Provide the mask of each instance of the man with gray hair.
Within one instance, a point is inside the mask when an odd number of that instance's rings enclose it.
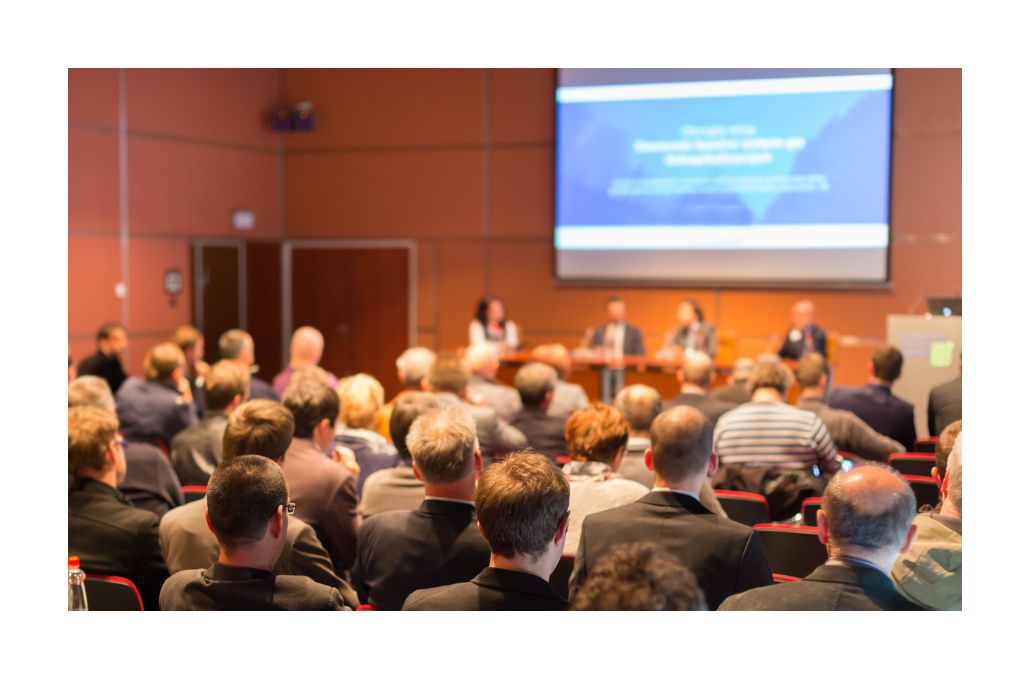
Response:
[[[755,361],[750,358],[741,358],[736,361],[731,372],[732,383],[712,389],[712,398],[722,401],[731,402],[738,404],[746,403],[751,401],[751,395],[747,388],[747,382],[755,367]]]
[[[939,512],[917,514],[912,523],[917,530],[917,538],[909,551],[898,558],[892,569],[892,576],[901,592],[907,599],[933,610],[962,610],[962,432],[957,436],[946,464],[946,470],[942,483],[943,501]]]
[[[435,353],[424,347],[409,347],[396,359],[397,375],[402,388],[392,400],[382,406],[378,412],[378,418],[376,431],[388,440],[392,439],[390,423],[394,407],[400,399],[409,394],[422,392],[422,383],[435,359]]]
[[[817,518],[820,541],[827,546],[829,560],[801,581],[783,583],[746,592],[728,598],[718,610],[816,610],[924,610],[898,593],[890,574],[897,557],[910,551],[917,534],[917,527],[911,524],[917,504],[911,488],[894,470],[880,463],[866,463],[850,471],[837,474],[827,486]]]
[[[556,460],[558,456],[567,454],[565,435],[566,417],[548,415],[548,410],[553,397],[558,377],[554,368],[543,363],[531,362],[520,368],[517,373],[515,382],[523,407],[517,412],[506,415],[502,418],[524,434],[530,446],[536,451]]]
[[[400,610],[407,597],[416,590],[470,581],[489,565],[490,548],[478,531],[473,496],[477,479],[483,468],[474,419],[470,414],[456,408],[442,407],[427,411],[413,422],[406,437],[406,445],[413,458],[414,475],[425,484],[425,500],[418,509],[381,512],[364,521],[360,529],[357,558],[352,570],[352,581],[361,602],[380,610]]]
[[[231,361],[239,364],[247,370],[250,376],[250,381],[247,401],[261,399],[279,402],[280,398],[269,383],[257,377],[252,373],[256,370],[255,361],[255,350],[253,338],[245,331],[238,329],[227,330],[219,337],[218,346],[221,359]]]
[[[681,368],[677,369],[676,376],[682,390],[678,397],[665,403],[663,407],[667,409],[677,405],[687,405],[700,411],[715,425],[720,416],[737,407],[737,403],[719,400],[710,397],[708,393],[715,379],[714,364],[708,354],[701,352],[693,352],[687,355]]]
[[[479,342],[468,347],[465,353],[465,361],[471,373],[468,386],[471,391],[481,395],[488,406],[502,416],[521,410],[522,404],[517,390],[502,383],[496,377],[499,367],[499,354],[495,343],[487,342]]]

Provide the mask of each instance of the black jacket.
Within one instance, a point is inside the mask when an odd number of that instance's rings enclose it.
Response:
[[[877,432],[902,444],[907,451],[913,450],[916,434],[913,405],[893,395],[890,388],[881,384],[870,383],[860,387],[841,387],[833,389],[827,401],[828,407],[852,411]]]
[[[645,350],[641,330],[636,326],[632,325],[627,322],[625,325],[623,348],[623,354],[629,356],[641,356],[645,355]],[[605,323],[594,330],[591,346],[592,348],[601,347],[607,348],[606,338],[607,330],[609,323]]]
[[[934,387],[930,392],[927,412],[929,436],[933,437],[938,436],[949,424],[962,419],[962,375],[949,382]]]
[[[522,410],[502,416],[503,419],[525,435],[528,441],[528,445],[536,451],[554,459],[560,455],[567,456],[567,447],[565,437],[565,426],[568,418],[557,416],[550,416],[542,409],[524,407]]]
[[[537,576],[526,573],[488,567],[469,582],[416,591],[407,598],[402,610],[430,611],[568,611],[569,603],[556,592],[548,582]]]
[[[825,332],[820,328],[814,325],[802,331],[801,336],[798,340],[792,341],[790,336],[792,329],[788,330],[783,343],[778,352],[779,358],[787,358],[797,360],[801,358],[806,344],[807,337],[811,338],[814,351],[822,355],[827,358],[827,344]]]
[[[89,375],[101,377],[107,381],[113,395],[117,392],[119,388],[127,378],[118,355],[110,356],[99,350],[96,353],[82,360],[78,366],[77,375],[82,376]]]
[[[677,398],[667,401],[665,401],[663,411],[678,405],[684,405],[692,407],[698,410],[707,417],[715,425],[720,416],[740,405],[737,403],[719,400],[698,394],[694,393],[681,393]]]
[[[469,581],[488,566],[490,557],[489,545],[478,531],[474,506],[463,503],[426,499],[417,510],[383,512],[365,519],[360,528],[357,558],[352,570],[351,580],[361,603],[371,605],[380,610],[400,610],[408,596],[414,591]]]
[[[691,496],[665,491],[652,491],[633,503],[587,516],[584,520],[568,594],[572,599],[595,565],[614,545],[647,542],[658,544],[694,573],[711,610],[716,610],[722,601],[732,594],[771,584],[772,574],[764,553],[760,537],[752,528],[713,514]]]
[[[305,576],[291,575],[276,575],[266,570],[227,565],[217,562],[205,570],[183,570],[168,579],[161,592],[161,610],[303,611],[318,610],[351,610],[346,606],[342,595],[337,589],[317,583]]]
[[[185,503],[180,481],[168,458],[157,446],[138,442],[128,442],[124,448],[127,465],[127,472],[125,478],[117,487],[132,503],[135,507],[153,512],[160,518],[169,510]]]

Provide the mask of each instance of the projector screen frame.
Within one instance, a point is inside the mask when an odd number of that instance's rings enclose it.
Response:
[[[895,111],[898,68],[890,68],[892,83],[890,94],[887,189],[888,203],[887,215],[888,225],[888,238],[885,256],[885,280],[855,281],[842,279],[824,280],[811,279],[807,280],[774,279],[756,280],[729,280],[677,278],[673,279],[558,277],[557,260],[558,251],[556,243],[558,152],[558,113],[557,90],[560,80],[560,68],[554,68],[554,85],[553,114],[554,130],[551,206],[552,212],[551,247],[552,269],[552,284],[558,287],[613,287],[679,289],[720,289],[724,288],[774,290],[854,289],[861,290],[893,290],[895,286],[892,276],[892,254],[894,238],[894,208],[893,176],[895,165],[894,151],[895,145]]]

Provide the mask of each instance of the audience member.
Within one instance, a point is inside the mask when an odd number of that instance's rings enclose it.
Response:
[[[79,556],[82,570],[91,575],[119,576],[129,579],[137,587],[146,610],[158,610],[158,594],[168,574],[159,545],[158,518],[154,513],[133,507],[130,502],[116,487],[125,476],[127,465],[115,415],[95,407],[74,407],[68,409],[68,470],[75,478],[68,495],[68,556]]]
[[[383,512],[364,521],[360,531],[357,559],[351,574],[361,602],[382,610],[400,610],[409,595],[417,590],[466,582],[477,576],[490,564],[490,548],[478,531],[473,494],[482,466],[474,419],[468,414],[456,408],[436,408],[418,418],[407,435],[407,444],[414,460],[413,469],[426,488],[423,503],[416,510]]]
[[[386,511],[418,509],[425,498],[424,484],[414,473],[412,456],[407,446],[406,439],[413,422],[428,411],[440,407],[439,401],[434,395],[424,392],[411,392],[399,399],[394,406],[390,422],[390,433],[392,441],[400,457],[400,462],[398,466],[373,472],[364,483],[364,493],[359,506],[361,517],[365,520],[369,517]]]
[[[194,404],[200,417],[206,411],[207,406],[204,400],[203,385],[209,366],[203,359],[204,355],[204,337],[195,327],[188,325],[177,327],[170,341],[180,347],[185,357],[185,364],[184,377],[188,380],[192,393]]]
[[[291,376],[288,382],[289,386],[296,384],[303,381],[313,381],[330,387],[333,376],[321,367],[317,366],[306,366],[296,370]]]
[[[669,408],[678,405],[690,406],[702,412],[715,425],[721,415],[737,407],[738,403],[718,400],[709,396],[708,393],[715,378],[713,361],[707,354],[700,352],[692,352],[686,356],[682,366],[676,373],[677,380],[681,386],[681,392],[678,398],[665,402],[664,407]]]
[[[824,402],[828,381],[828,368],[826,359],[822,355],[814,353],[802,358],[795,371],[795,376],[801,387],[801,391],[796,406],[801,409],[812,412],[817,415],[827,428],[837,450],[849,453],[857,457],[886,463],[889,454],[906,451],[904,447],[898,442],[877,432],[852,412],[829,407]]]
[[[747,383],[755,367],[755,361],[750,358],[741,358],[735,362],[731,372],[732,382],[715,388],[711,391],[712,398],[719,401],[732,402],[738,404],[751,402],[751,395],[747,388]]]
[[[206,375],[203,388],[207,409],[199,421],[174,436],[171,443],[170,459],[182,485],[206,486],[213,470],[222,460],[223,436],[229,416],[249,398],[249,375],[244,367],[234,361],[222,360],[212,366]]]
[[[568,523],[569,485],[563,473],[546,457],[534,452],[517,452],[509,455],[483,473],[474,494],[479,531],[489,544],[491,552],[489,566],[469,582],[415,591],[406,600],[402,610],[474,611],[497,610],[567,610],[569,604],[549,585],[549,579],[563,552]]]
[[[558,456],[566,454],[565,431],[566,418],[548,415],[548,411],[557,382],[557,374],[554,368],[542,363],[530,362],[519,369],[516,375],[515,382],[522,406],[519,411],[503,416],[503,419],[524,434],[530,446],[536,451],[556,460]]]
[[[471,373],[468,385],[470,391],[480,394],[485,399],[485,404],[502,416],[519,411],[522,405],[517,390],[500,382],[496,377],[499,367],[499,353],[496,345],[489,342],[481,342],[469,346],[465,352],[465,361]]]
[[[900,592],[909,600],[932,610],[962,610],[962,432],[956,436],[948,461],[942,486],[944,498],[939,512],[917,514],[912,523],[917,530],[916,539],[910,549],[896,559],[891,574]]]
[[[574,413],[566,422],[565,435],[570,460],[562,469],[571,484],[569,531],[570,540],[566,544],[563,556],[574,556],[579,542],[581,528],[585,517],[591,514],[630,503],[642,497],[649,489],[642,484],[622,477],[617,471],[625,454],[625,447],[629,437],[629,427],[617,409],[596,401],[586,409]]]
[[[308,326],[304,326],[295,330],[292,336],[290,348],[291,357],[289,365],[286,369],[274,377],[272,384],[274,390],[281,398],[290,384],[293,373],[298,369],[311,366],[318,366],[322,357],[324,342],[322,334],[315,328]],[[329,383],[332,388],[337,388],[338,382],[334,376],[329,374]]]
[[[166,455],[157,446],[139,442],[123,442],[123,449],[126,462],[126,474],[116,487],[136,508],[151,511],[160,518],[169,510],[183,504],[184,500],[180,482]],[[68,408],[86,406],[98,408],[112,414],[116,414],[115,402],[107,382],[98,376],[82,376],[68,385]],[[69,479],[70,489],[75,480],[71,475]]]
[[[654,488],[635,502],[588,516],[584,521],[569,587],[570,596],[576,596],[592,570],[614,545],[650,541],[664,548],[695,575],[711,611],[732,594],[771,584],[772,576],[759,536],[752,528],[712,514],[699,502],[698,493],[707,475],[715,472],[719,460],[712,450],[712,425],[702,413],[688,406],[678,406],[661,413],[651,426],[651,448],[645,452],[645,462],[655,473]]]
[[[351,450],[360,469],[356,482],[357,496],[362,499],[364,482],[372,472],[398,466],[401,460],[394,446],[376,431],[378,412],[384,404],[384,388],[374,377],[364,373],[360,373],[341,380],[337,392],[342,406],[335,429],[335,445],[345,447]]]
[[[168,450],[175,435],[193,424],[198,420],[189,383],[184,376],[184,354],[175,344],[166,342],[152,347],[146,354],[144,364],[147,379],[129,377],[115,395],[117,412],[122,432],[126,437],[153,442],[157,441]]]
[[[422,391],[422,383],[435,359],[435,353],[424,347],[411,347],[406,350],[396,359],[397,375],[402,388],[391,401],[385,404],[379,409],[377,432],[387,439],[392,439],[389,424],[393,411],[394,405],[405,395]]]
[[[221,359],[236,362],[247,370],[250,377],[248,400],[270,400],[276,402],[280,401],[280,396],[274,391],[271,385],[253,374],[255,359],[255,350],[253,338],[247,332],[237,329],[232,329],[223,333],[219,339],[218,346]]]
[[[546,344],[535,347],[531,353],[530,360],[546,364],[552,367],[557,371],[558,379],[547,412],[549,416],[560,416],[566,418],[577,410],[585,408],[589,405],[589,400],[583,387],[566,381],[570,375],[572,366],[569,350],[561,344]]]
[[[219,542],[219,559],[206,570],[184,570],[171,577],[161,590],[161,610],[350,610],[338,590],[301,575],[276,575],[273,571],[285,548],[289,515],[294,512],[295,503],[290,501],[284,474],[275,462],[259,455],[241,455],[227,460],[219,465],[212,475],[207,495],[206,521]]]
[[[294,430],[294,419],[288,410],[276,402],[257,400],[246,403],[232,413],[225,424],[221,442],[220,463],[241,456],[261,456],[279,464],[291,443]],[[219,542],[206,523],[207,496],[169,512],[160,522],[159,533],[162,554],[171,574],[190,569],[206,569],[219,559]],[[296,575],[307,576],[316,582],[339,590],[348,605],[355,607],[359,604],[354,591],[334,570],[330,557],[311,526],[294,516],[289,516],[286,525],[286,536],[282,551],[270,570],[276,575]],[[220,367],[221,362],[212,367],[210,379]]]
[[[715,326],[705,322],[702,308],[696,300],[688,299],[679,303],[677,311],[677,324],[667,332],[665,341],[662,350],[676,356],[698,352],[702,352],[714,359],[718,352],[718,344]]]
[[[572,611],[706,611],[707,607],[704,594],[698,586],[695,575],[658,545],[647,543],[614,545],[590,573],[574,601]]]
[[[812,353],[818,353],[827,357],[827,345],[825,332],[815,325],[815,306],[810,300],[801,300],[792,307],[791,326],[778,353],[778,357],[797,360]]]
[[[827,546],[829,560],[801,581],[782,583],[734,596],[726,600],[719,610],[924,610],[899,594],[889,574],[898,555],[909,553],[918,529],[911,525],[915,511],[915,498],[909,486],[890,468],[880,463],[868,462],[849,471],[837,474],[827,486],[817,518],[820,541]]]
[[[468,385],[470,374],[462,359],[453,352],[439,352],[422,385],[434,394],[443,405],[462,409],[470,414],[475,418],[480,446],[484,457],[490,458],[486,463],[491,463],[493,457],[499,457],[513,450],[527,445],[527,439],[521,432],[501,419],[493,409],[487,406],[472,405],[468,398]]]
[[[936,466],[932,468],[931,475],[940,489],[940,497],[943,497],[944,480],[946,476],[947,462],[957,437],[962,430],[962,419],[948,425],[939,436],[936,445],[935,460]],[[931,511],[941,511],[942,501]]]
[[[927,417],[929,436],[939,436],[944,429],[951,423],[962,419],[962,355],[958,363],[959,376],[952,380],[934,387],[930,390],[927,412]]]
[[[852,411],[877,432],[896,440],[907,450],[912,450],[916,436],[913,404],[894,396],[891,391],[892,384],[902,373],[903,357],[899,349],[893,346],[885,346],[877,349],[868,365],[868,370],[871,376],[869,383],[861,387],[838,387],[833,389],[828,399],[829,407]]]
[[[105,379],[108,383],[112,393],[117,394],[120,387],[127,378],[121,363],[120,355],[128,343],[125,330],[119,323],[109,322],[102,325],[98,331],[96,337],[98,351],[80,362],[77,372],[79,376],[96,376]]]

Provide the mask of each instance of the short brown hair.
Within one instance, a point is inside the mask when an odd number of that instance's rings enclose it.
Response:
[[[761,388],[772,388],[782,394],[786,393],[794,378],[789,368],[782,363],[766,361],[757,364],[748,380],[747,387],[750,394]]]
[[[291,412],[283,406],[272,401],[264,400],[253,400],[236,409],[229,417],[223,436],[223,459],[228,460],[240,455],[257,455],[275,460],[283,456],[291,444],[295,427],[295,421]]]
[[[475,490],[474,498],[479,525],[493,553],[512,559],[518,554],[529,556],[534,563],[545,551],[569,508],[570,488],[567,478],[550,458],[527,449],[509,454],[484,472]]]
[[[328,385],[309,380],[305,380],[290,385],[283,393],[281,403],[293,414],[295,426],[294,437],[308,439],[312,438],[314,429],[326,418],[333,424],[337,419],[340,409],[340,400],[336,392]]]
[[[340,382],[337,390],[341,403],[339,418],[347,427],[360,429],[368,427],[376,421],[380,409],[384,404],[385,391],[377,379],[366,373],[360,373],[346,378]]]
[[[204,379],[204,395],[206,408],[215,411],[221,411],[227,408],[237,395],[244,401],[250,385],[250,374],[244,366],[229,360],[220,360],[211,366]]]
[[[713,427],[710,420],[701,412],[691,406],[677,405],[665,411],[655,419],[650,431],[652,463],[657,474],[669,482],[681,481],[707,468],[712,449]]]
[[[189,349],[193,349],[198,341],[200,334],[198,330],[192,326],[188,325],[184,325],[177,328],[172,336],[171,341],[178,346],[185,352]]]
[[[105,465],[105,459],[108,449],[118,432],[118,420],[114,414],[96,407],[82,406],[68,408],[68,473],[77,476],[93,472],[103,472]]]
[[[475,420],[471,415],[461,409],[445,407],[432,409],[413,422],[406,437],[407,446],[416,468],[425,482],[433,484],[449,484],[460,480],[472,472],[475,451],[478,447]]]
[[[242,455],[222,462],[214,471],[209,480],[206,498],[209,522],[218,542],[226,552],[232,552],[262,539],[274,515],[288,500],[288,486],[281,468],[269,459],[254,455]]]
[[[946,426],[942,432],[938,434],[938,439],[935,452],[936,466],[940,479],[944,479],[946,474],[947,462],[958,434],[962,431],[962,420],[959,420]]]
[[[903,356],[899,349],[894,346],[885,346],[877,349],[871,359],[874,369],[874,377],[885,382],[892,382],[899,378],[902,372],[903,360]]]
[[[412,456],[406,444],[406,438],[413,422],[425,413],[440,406],[438,399],[432,394],[424,392],[406,393],[395,402],[389,422],[390,437],[400,457],[404,461],[412,460]]]
[[[427,379],[432,390],[457,394],[464,392],[470,378],[470,371],[460,356],[452,352],[444,351],[438,354],[427,374]]]
[[[823,355],[816,353],[801,357],[794,375],[802,388],[809,388],[818,386],[821,380],[827,373],[827,362]]]
[[[183,351],[175,344],[171,342],[165,342],[152,347],[147,351],[144,361],[144,367],[148,378],[156,380],[169,380],[177,368],[184,367],[186,360]]]
[[[577,411],[570,416],[565,427],[565,436],[569,457],[573,460],[613,463],[621,447],[626,445],[629,437],[630,427],[617,409],[599,402],[593,402],[585,409]]]
[[[706,601],[693,573],[661,547],[652,543],[615,544],[590,572],[585,583],[576,596],[572,610],[584,611],[707,611]]]
[[[661,413],[663,405],[661,397],[657,390],[647,385],[629,385],[620,391],[613,402],[615,407],[627,422],[631,430],[635,432],[645,432],[649,430],[654,419]]]

